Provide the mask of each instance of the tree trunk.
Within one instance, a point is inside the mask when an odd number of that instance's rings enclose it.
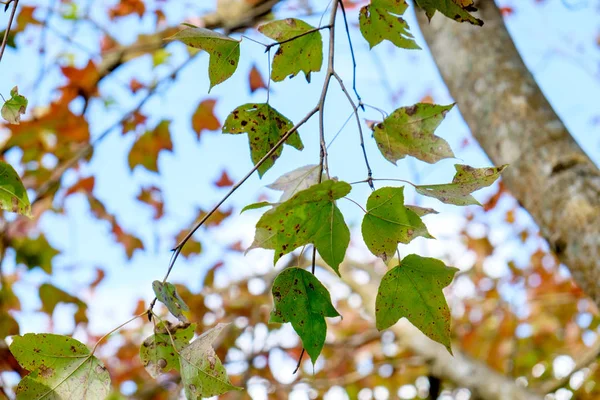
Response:
[[[479,27],[457,23],[439,14],[435,15],[429,24],[423,12],[418,12],[421,29],[443,78],[473,134],[495,165],[511,164],[503,174],[505,185],[536,221],[542,233],[562,263],[568,267],[577,284],[600,306],[600,172],[573,139],[542,93],[518,53],[503,22],[501,13],[492,0],[480,0],[477,5],[485,26]]]

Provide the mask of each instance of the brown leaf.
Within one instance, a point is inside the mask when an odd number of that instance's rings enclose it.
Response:
[[[173,147],[169,130],[170,121],[162,120],[152,131],[148,131],[139,137],[132,147],[129,153],[128,160],[129,166],[132,171],[136,166],[140,165],[144,167],[149,171],[158,172],[158,157],[160,152],[164,150],[172,151]]]
[[[260,72],[255,65],[253,65],[249,73],[249,82],[250,92],[253,93],[259,89],[263,88],[267,90],[267,86]]]
[[[220,188],[225,187],[229,187],[233,185],[234,183],[230,178],[226,170],[223,170],[220,177],[217,181],[214,182],[214,185]]]
[[[137,109],[130,117],[123,122],[123,128],[122,133],[123,135],[131,131],[135,131],[138,127],[144,125],[148,118],[139,111]]]
[[[192,117],[192,128],[196,133],[199,140],[201,135],[204,130],[214,131],[219,129],[222,125],[214,113],[214,108],[216,104],[216,99],[206,99],[201,102],[198,106]]]
[[[135,94],[139,90],[145,88],[146,86],[135,78],[132,78],[129,85],[131,91]]]
[[[114,221],[112,230],[117,241],[122,244],[129,260],[133,257],[133,254],[136,249],[143,250],[144,246],[141,240],[137,237],[131,234],[124,232],[120,226]]]
[[[202,250],[202,244],[198,241],[191,237],[186,243],[183,247],[180,254],[187,259],[191,256],[200,254]],[[180,231],[175,238],[175,245],[179,244],[188,233],[189,229],[186,228]]]
[[[137,197],[138,200],[147,204],[153,208],[155,212],[153,218],[156,220],[161,218],[164,214],[164,203],[161,189],[155,186],[151,186],[146,188],[142,188],[140,192]]]

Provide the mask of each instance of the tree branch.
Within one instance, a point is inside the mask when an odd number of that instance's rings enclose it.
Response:
[[[446,83],[473,135],[496,165],[511,164],[502,176],[506,187],[532,216],[561,262],[568,267],[575,282],[600,306],[600,186],[600,172],[571,136],[545,97],[519,55],[503,22],[501,12],[492,0],[480,0],[477,5],[485,25],[481,27],[459,24],[437,14],[429,24],[421,12],[419,19],[423,34]]]

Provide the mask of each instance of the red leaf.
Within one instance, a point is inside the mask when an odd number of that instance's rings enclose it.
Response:
[[[219,187],[219,188],[232,186],[234,183],[230,178],[225,170],[223,170],[221,175],[219,179],[218,180],[214,182],[215,186]]]
[[[509,16],[513,14],[514,13],[514,9],[513,8],[509,6],[504,6],[506,7],[500,7],[500,10],[503,16]]]
[[[75,193],[83,192],[84,193],[92,193],[94,186],[95,182],[95,178],[92,176],[81,179],[68,189],[65,195],[65,197]]]

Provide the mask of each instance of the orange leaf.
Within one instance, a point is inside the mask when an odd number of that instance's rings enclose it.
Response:
[[[214,108],[216,104],[216,99],[208,99],[201,102],[198,106],[192,117],[192,128],[197,134],[199,140],[201,135],[204,130],[214,131],[217,130],[222,126],[220,122],[214,113]]]
[[[61,70],[64,76],[68,79],[68,83],[61,88],[63,95],[63,101],[69,102],[80,95],[86,98],[98,95],[97,85],[100,76],[94,63],[90,60],[84,68],[80,69],[71,66],[61,67]]]
[[[144,2],[141,0],[120,0],[120,2],[110,9],[108,13],[111,20],[120,17],[124,17],[133,14],[137,14],[141,18],[142,18],[146,10]]]
[[[145,85],[141,83],[141,82],[134,78],[132,79],[131,80],[129,86],[130,86],[130,90],[135,94],[139,90],[145,88]]]

